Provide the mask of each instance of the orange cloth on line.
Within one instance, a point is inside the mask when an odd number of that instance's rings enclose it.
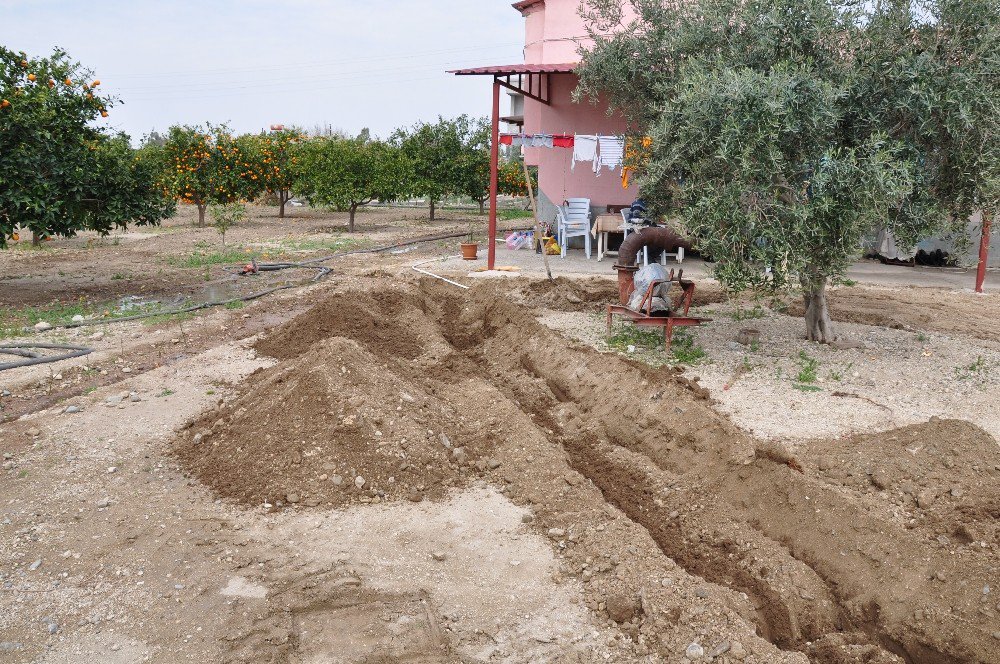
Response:
[[[625,154],[625,164],[631,163],[637,158],[641,156],[640,149],[636,148],[633,139],[628,139],[626,143]],[[633,166],[625,165],[622,170],[622,189],[628,189],[630,176],[632,171],[637,169]],[[641,149],[644,153],[651,145],[652,141],[650,137],[646,136],[641,139]]]

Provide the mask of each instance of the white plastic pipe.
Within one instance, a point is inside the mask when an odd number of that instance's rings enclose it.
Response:
[[[450,284],[468,290],[470,287],[420,268],[419,266],[434,262],[442,262],[454,258],[458,258],[462,257],[457,255],[455,256],[449,256],[431,259],[414,264],[412,267],[416,272],[438,279]]]

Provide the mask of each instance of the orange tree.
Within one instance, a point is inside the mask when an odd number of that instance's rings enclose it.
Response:
[[[166,169],[163,180],[173,195],[184,203],[195,205],[198,211],[198,226],[204,226],[207,207],[212,203],[224,204],[254,198],[261,190],[261,175],[257,159],[248,146],[237,140],[225,126],[209,125],[205,128],[198,126],[174,126],[170,128],[163,148],[164,152],[163,159]]]
[[[86,228],[104,233],[133,221],[152,224],[170,212],[149,170],[134,161],[134,153],[126,139],[112,138],[92,125],[100,117],[106,117],[115,100],[99,91],[99,83],[90,72],[58,49],[50,57],[32,58],[0,46],[0,247],[4,247],[19,226],[28,228],[36,239],[55,235],[70,236]]]
[[[412,167],[399,147],[382,141],[344,138],[316,138],[302,144],[302,178],[298,185],[312,203],[349,211],[349,232],[355,231],[355,219],[358,208],[375,201],[392,202],[404,196],[412,187]]]
[[[242,136],[237,140],[246,156],[253,156],[248,161],[252,166],[253,174],[258,176],[257,184],[262,191],[276,196],[279,204],[279,218],[285,218],[286,203],[291,199],[295,180],[295,173],[299,158],[298,153],[300,145],[304,138],[301,132],[294,130],[281,130],[257,135]]]

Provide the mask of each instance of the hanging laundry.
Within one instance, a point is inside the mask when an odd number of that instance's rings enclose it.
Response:
[[[504,134],[500,136],[500,143],[504,145],[512,145],[513,136],[508,134]]]
[[[598,137],[591,135],[581,135],[577,134],[574,138],[573,154],[571,166],[571,170],[575,170],[575,163],[579,161],[596,162],[597,158],[598,142]]]
[[[598,136],[599,152],[597,159],[594,164],[594,171],[600,176],[600,170],[605,167],[613,171],[622,165],[624,158],[624,140],[622,137],[610,136]]]
[[[575,141],[573,136],[565,135],[558,135],[553,137],[553,141],[554,147],[565,148],[570,148],[574,147]]]
[[[553,148],[553,136],[550,134],[536,134],[531,137],[530,147],[536,147]],[[526,147],[529,144],[525,143]]]

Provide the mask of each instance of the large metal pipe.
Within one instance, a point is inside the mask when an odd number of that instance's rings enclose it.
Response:
[[[629,234],[619,249],[619,264],[625,266],[634,266],[637,255],[644,248],[649,248],[651,255],[655,252],[657,256],[662,250],[673,254],[679,247],[683,247],[686,251],[691,249],[691,243],[669,228],[665,227],[649,227]]]

